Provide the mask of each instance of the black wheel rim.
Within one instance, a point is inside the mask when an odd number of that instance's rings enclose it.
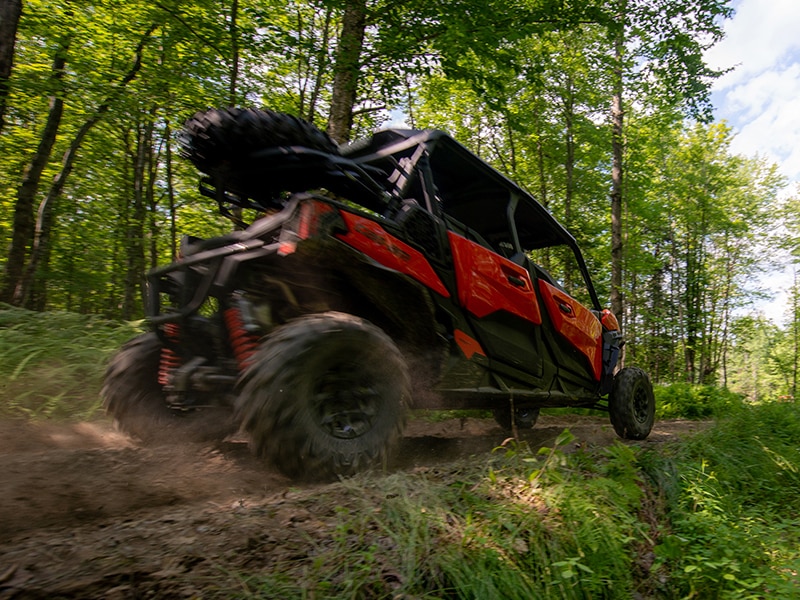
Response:
[[[351,365],[342,365],[330,370],[317,380],[314,387],[313,406],[316,422],[321,429],[333,437],[340,439],[352,439],[362,436],[372,429],[379,410],[380,402],[380,392],[373,379],[363,373],[363,367],[353,364]]]
[[[647,392],[642,386],[636,388],[633,398],[633,411],[634,417],[638,423],[644,423],[648,421],[650,414],[650,404]]]

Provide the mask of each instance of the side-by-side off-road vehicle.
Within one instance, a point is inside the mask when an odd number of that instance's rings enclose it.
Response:
[[[347,475],[384,461],[402,433],[408,408],[489,409],[506,429],[532,427],[541,408],[569,406],[607,409],[618,436],[643,440],[651,430],[655,409],[652,387],[645,372],[637,368],[617,369],[623,338],[616,317],[601,306],[575,239],[528,193],[439,130],[384,130],[365,140],[341,148],[315,126],[285,114],[252,109],[226,109],[200,112],[188,121],[181,136],[185,156],[204,174],[199,189],[241,228],[213,239],[184,238],[179,259],[147,274],[147,314],[151,331],[127,343],[110,363],[103,388],[105,407],[125,431],[145,439],[164,431],[188,430],[221,437],[240,430],[248,434],[254,451],[294,478]],[[555,247],[567,249],[580,273],[588,307],[571,296],[535,259]]]

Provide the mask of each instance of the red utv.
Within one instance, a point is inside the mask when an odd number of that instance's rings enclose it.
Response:
[[[204,174],[200,191],[217,201],[221,212],[243,228],[213,239],[184,238],[180,259],[148,273],[148,320],[152,330],[126,344],[109,366],[103,391],[105,407],[126,431],[144,438],[166,431],[186,430],[221,436],[240,428],[249,434],[254,451],[293,477],[344,476],[383,461],[402,433],[407,408],[490,409],[503,427],[533,427],[541,408],[569,406],[606,409],[619,436],[643,440],[651,431],[655,409],[652,388],[645,371],[635,368],[616,369],[623,340],[616,317],[601,307],[576,241],[532,196],[441,131],[386,130],[341,149],[314,126],[284,114],[249,108],[200,112],[187,122],[181,138],[185,154]],[[557,247],[570,250],[581,276],[587,307],[555,281],[540,263]]]

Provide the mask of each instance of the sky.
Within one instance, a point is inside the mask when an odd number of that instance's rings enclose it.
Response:
[[[733,128],[735,136],[731,148],[732,152],[749,156],[759,155],[778,165],[781,172],[790,182],[785,195],[795,195],[800,185],[800,0],[734,0],[731,5],[737,13],[723,25],[727,36],[706,54],[706,62],[713,68],[734,68],[715,82],[712,93],[716,120],[726,120]],[[792,277],[789,268],[764,274],[761,285],[773,293],[772,300],[758,304],[758,309],[778,324],[786,318],[786,292]]]

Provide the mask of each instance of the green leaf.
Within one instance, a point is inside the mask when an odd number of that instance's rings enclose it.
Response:
[[[42,353],[46,349],[38,349],[26,355],[24,359],[20,362],[13,372],[9,377],[9,381],[15,381],[24,369],[27,364],[37,356]]]
[[[563,446],[571,443],[576,439],[574,435],[568,429],[564,429],[560,435],[556,438],[555,445],[558,446]]]

